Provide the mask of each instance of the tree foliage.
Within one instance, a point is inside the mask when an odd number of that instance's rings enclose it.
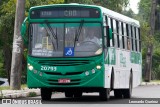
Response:
[[[152,38],[147,34],[149,34],[150,26],[150,22],[149,24],[150,19],[151,7],[151,0],[141,0],[139,3],[139,10],[138,19],[141,23],[141,29],[142,43],[143,55],[142,53],[143,57],[143,63],[146,59],[145,60],[146,56],[146,53],[147,49],[146,49],[148,44],[153,44],[154,47],[153,52],[152,69],[152,79],[160,79],[160,57],[159,59],[160,53],[160,27],[159,28],[157,27],[155,33],[155,34]],[[158,1],[158,5],[156,11],[156,25],[154,26],[159,26],[158,24],[159,24],[158,15],[160,12],[160,8],[159,1],[157,0]]]
[[[114,11],[119,12],[121,13],[123,10],[125,6],[126,8],[129,3],[129,0],[93,0],[94,4],[100,5],[105,7]]]
[[[87,4],[93,4],[93,1],[91,0],[65,0],[65,3],[74,3]]]

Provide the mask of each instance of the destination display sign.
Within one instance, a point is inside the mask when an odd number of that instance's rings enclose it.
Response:
[[[98,9],[91,8],[73,7],[64,7],[66,8],[59,7],[55,7],[53,8],[49,8],[35,9],[31,11],[30,15],[31,19],[44,18],[96,18],[100,17],[100,13]]]

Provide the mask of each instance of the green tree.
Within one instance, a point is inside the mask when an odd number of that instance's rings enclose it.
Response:
[[[127,7],[128,3],[129,5],[129,0],[93,0],[94,4],[100,5],[105,7],[114,11],[122,13],[120,12],[122,12],[124,7]]]
[[[64,3],[74,3],[87,4],[93,4],[93,1],[91,0],[65,0]]]
[[[159,26],[160,20],[158,20],[159,18],[158,14],[160,14],[160,1],[156,0],[158,1],[158,4],[156,10],[156,21],[155,25],[156,29],[155,32],[154,37],[150,37],[148,36],[150,27],[149,21],[150,21],[151,5],[151,1],[153,0],[141,0],[139,3],[139,10],[138,19],[140,20],[141,24],[141,31],[142,41],[143,57],[143,61],[144,63],[146,59],[146,55],[147,47],[145,47],[149,44],[153,44],[153,55],[152,59],[153,57],[152,64],[152,79],[160,79],[160,69],[159,64],[160,66],[160,61],[158,57],[159,56],[160,56],[160,28]],[[144,70],[143,72],[145,72]]]
[[[126,10],[122,11],[122,14],[127,16],[131,18],[134,18],[135,16],[134,11],[133,13],[132,9],[128,9],[130,10]]]
[[[151,7],[150,9],[151,5],[151,1],[153,0],[140,0],[139,5],[139,17],[140,17],[144,20],[142,21],[147,21],[149,23],[150,14],[151,12]]]

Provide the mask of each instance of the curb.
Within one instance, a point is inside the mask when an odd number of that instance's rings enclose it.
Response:
[[[23,90],[1,90],[0,93],[0,98],[5,98],[3,99],[8,98],[18,98],[29,97],[33,97],[41,95],[40,94],[40,89],[25,89]]]
[[[160,83],[156,82],[143,82],[139,85],[142,86],[156,85],[160,85]]]

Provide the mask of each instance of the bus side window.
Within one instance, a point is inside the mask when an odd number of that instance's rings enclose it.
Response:
[[[113,20],[114,19],[110,18],[110,22],[112,31],[112,46],[114,47],[115,46],[114,39],[114,31],[113,24]]]
[[[127,41],[127,50],[130,50],[130,36],[129,38],[130,32],[129,26],[130,25],[126,24],[126,29],[127,39],[126,43]]]
[[[120,45],[121,49],[125,49],[124,38],[124,33],[123,22],[120,22]]]
[[[123,23],[123,27],[124,35],[124,49],[128,50],[127,49],[127,32],[126,27],[126,23]]]
[[[138,28],[134,27],[135,37],[135,51],[137,51],[138,40],[137,39],[137,31],[136,33],[137,29]]]
[[[117,33],[116,20],[113,19],[113,31],[114,39],[113,37],[114,41],[114,47],[115,47],[119,46],[117,44]]]
[[[105,17],[106,23],[106,35],[109,36],[105,39],[107,39],[106,42],[107,40],[107,45],[108,47],[112,46],[110,42],[110,39],[109,30],[111,26],[110,18],[108,16],[108,19],[106,15]],[[107,26],[108,26],[108,27],[107,28]]]
[[[140,32],[140,28],[138,28],[138,32],[139,44],[139,52],[141,52],[141,39]]]
[[[133,45],[133,49],[131,50],[136,51],[135,46],[136,45],[135,40],[135,30],[133,25],[132,28],[132,35]]]
[[[119,21],[116,21],[116,29],[117,33],[116,31],[117,39],[117,48],[120,48],[120,44],[119,35],[119,29],[120,31],[119,26]]]

